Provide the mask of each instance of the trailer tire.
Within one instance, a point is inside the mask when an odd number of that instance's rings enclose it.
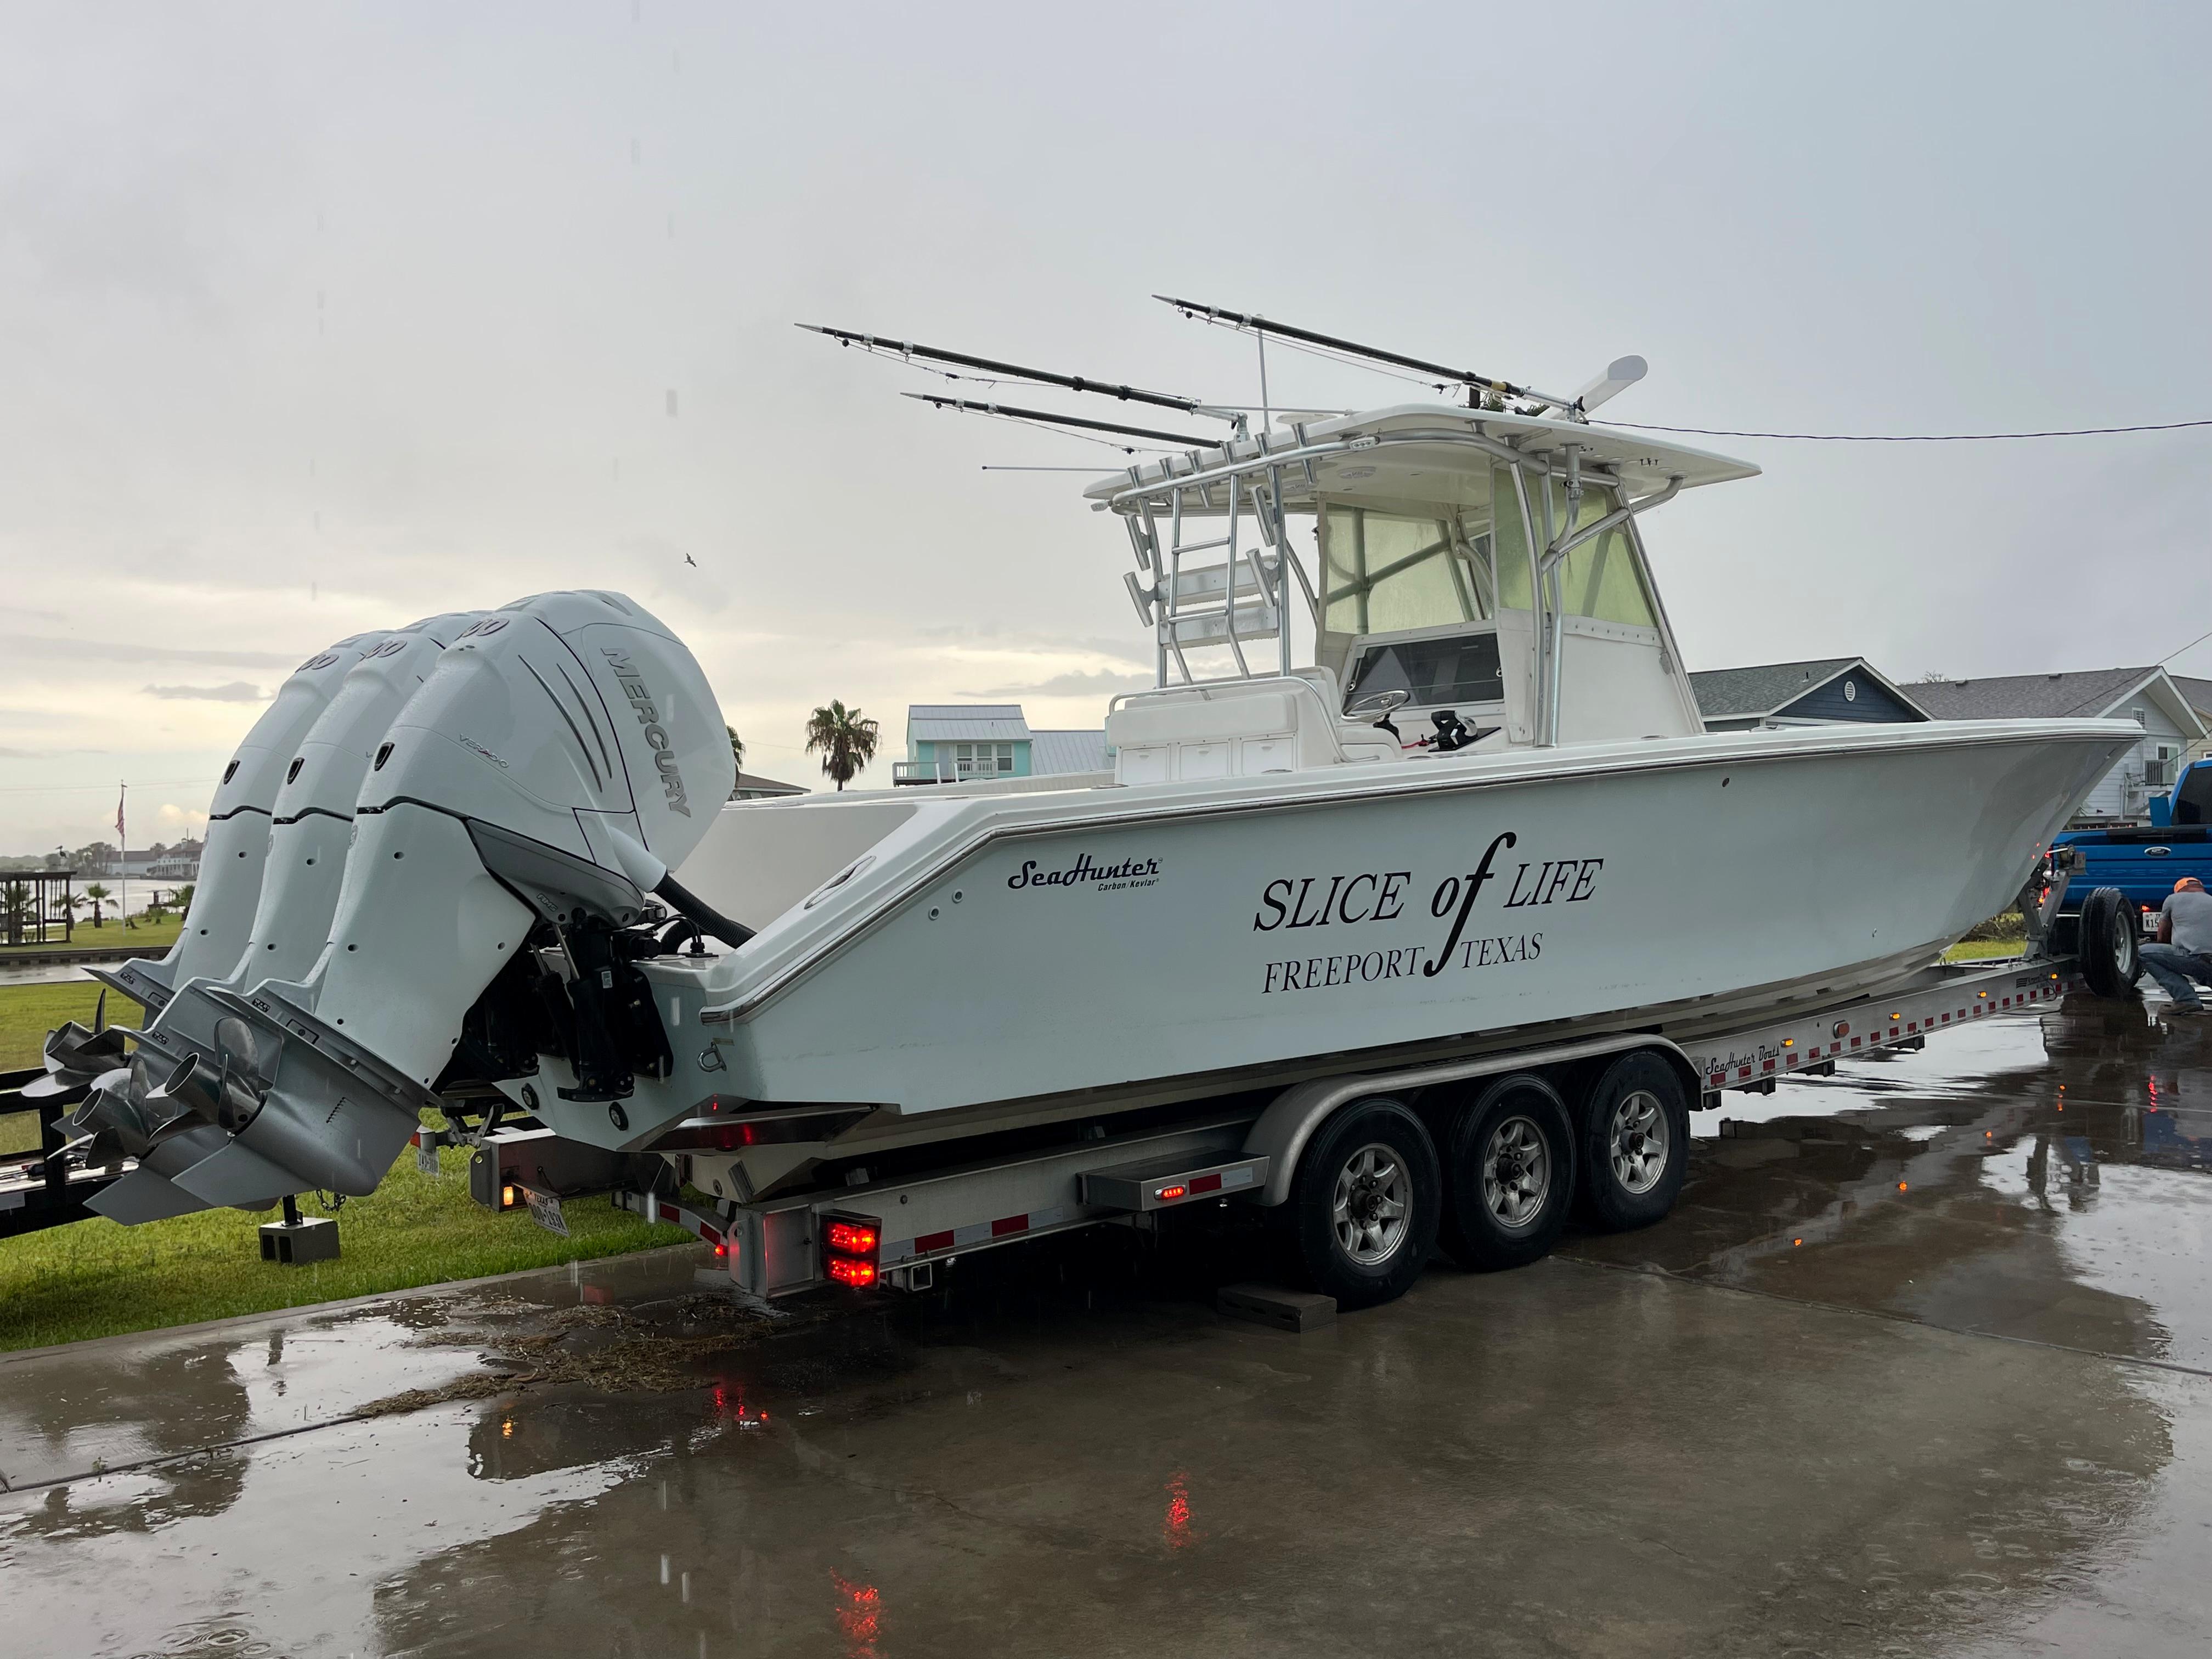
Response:
[[[2086,982],[2092,992],[2101,997],[2119,999],[2128,994],[2140,974],[2140,925],[2136,908],[2119,889],[2103,886],[2092,891],[2082,902],[2077,931],[2077,946]]]
[[[1433,1249],[1443,1208],[1442,1179],[1433,1142],[1418,1115],[1395,1099],[1370,1097],[1340,1109],[1314,1133],[1300,1158],[1286,1206],[1296,1263],[1314,1288],[1346,1310],[1377,1305],[1401,1296],[1420,1275]]]
[[[1592,1218],[1603,1230],[1621,1231],[1653,1224],[1669,1213],[1686,1176],[1689,1134],[1687,1096],[1673,1066],[1656,1054],[1636,1051],[1614,1060],[1594,1082],[1583,1104],[1581,1150],[1583,1194]]]
[[[1448,1138],[1447,1184],[1449,1190],[1442,1238],[1449,1254],[1464,1267],[1475,1271],[1506,1270],[1534,1262],[1550,1251],[1565,1222],[1574,1195],[1575,1150],[1568,1115],[1556,1091],[1534,1073],[1516,1073],[1495,1079],[1455,1112]]]

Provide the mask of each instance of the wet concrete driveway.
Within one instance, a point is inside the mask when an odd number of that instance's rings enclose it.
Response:
[[[963,1262],[950,1293],[896,1304],[829,1302],[770,1323],[694,1293],[687,1252],[167,1338],[115,1340],[0,1364],[0,1651],[10,1655],[1080,1655],[2203,1654],[2212,1625],[2212,1034],[2094,1004],[1995,1021],[1889,1061],[1867,1061],[1702,1115],[1690,1189],[1668,1224],[1633,1236],[1575,1238],[1537,1268],[1480,1278],[1437,1267],[1405,1301],[1299,1337],[1220,1320],[1206,1286],[1248,1267],[1249,1234],[1232,1216],[1153,1258],[1103,1234]]]

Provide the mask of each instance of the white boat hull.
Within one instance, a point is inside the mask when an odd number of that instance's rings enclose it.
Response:
[[[907,815],[860,872],[706,971],[647,964],[665,992],[677,1071],[624,1103],[628,1133],[611,1137],[605,1108],[547,1100],[544,1115],[561,1134],[634,1146],[702,1109],[742,1117],[750,1103],[874,1104],[907,1119],[1012,1102],[1138,1097],[1165,1080],[1277,1072],[1316,1057],[1393,1051],[1568,1020],[1662,1021],[1674,1012],[1863,988],[1924,959],[2015,899],[2051,837],[2130,736],[2115,722],[1826,728],[1723,735],[1182,785],[899,803]],[[710,901],[743,891],[744,834],[710,838],[681,873]],[[755,811],[838,812],[832,802],[737,809]]]

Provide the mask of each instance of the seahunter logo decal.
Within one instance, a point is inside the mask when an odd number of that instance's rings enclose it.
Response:
[[[1601,857],[1543,860],[1530,876],[1531,864],[1520,862],[1502,896],[1492,884],[1503,879],[1499,854],[1516,846],[1517,836],[1507,830],[1491,841],[1472,872],[1444,876],[1434,884],[1426,905],[1430,916],[1448,927],[1442,945],[1418,944],[1273,961],[1264,964],[1263,994],[1413,977],[1431,979],[1450,969],[1480,969],[1536,961],[1543,952],[1543,932],[1469,930],[1480,898],[1488,888],[1499,908],[1512,911],[1592,899],[1604,861]],[[1261,933],[1395,922],[1403,919],[1413,872],[1403,870],[1323,877],[1280,878],[1266,884],[1251,928]]]
[[[648,746],[653,750],[669,809],[689,818],[688,795],[675,758],[671,750],[671,739],[648,690],[627,654],[613,648],[602,647],[602,652],[633,708]]]
[[[1087,853],[1080,855],[1073,865],[1059,870],[1041,870],[1036,860],[1025,860],[1019,872],[1007,879],[1007,887],[1017,891],[1034,888],[1069,888],[1086,884],[1095,884],[1100,891],[1155,885],[1160,867],[1157,858],[1127,859],[1111,866],[1097,866]]]

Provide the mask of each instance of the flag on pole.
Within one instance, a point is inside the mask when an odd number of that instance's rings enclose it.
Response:
[[[127,837],[125,827],[125,802],[128,787],[119,785],[118,800],[116,823],[119,851],[127,848]]]

